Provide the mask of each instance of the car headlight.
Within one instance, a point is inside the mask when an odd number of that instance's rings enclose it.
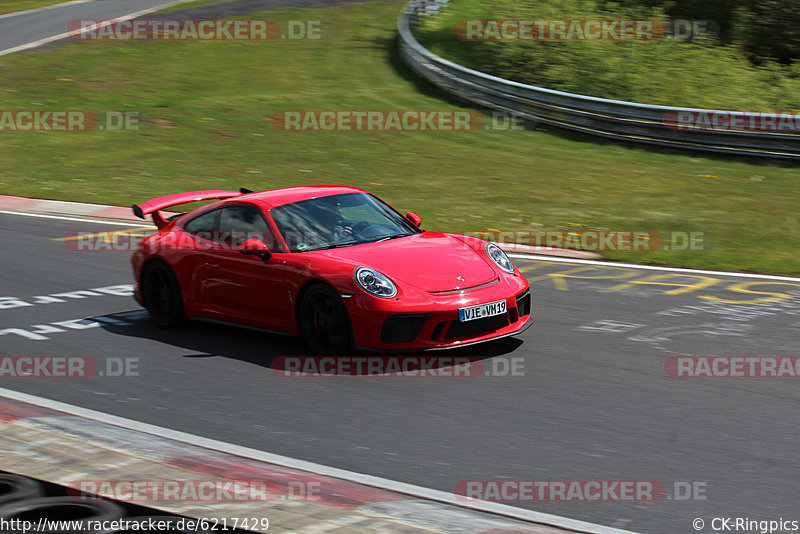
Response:
[[[395,285],[388,277],[377,271],[367,267],[360,267],[354,270],[354,279],[359,286],[367,292],[375,296],[383,298],[392,298],[398,293]]]
[[[488,256],[503,270],[511,274],[515,273],[515,267],[505,253],[494,243],[489,243],[485,246],[485,250]]]

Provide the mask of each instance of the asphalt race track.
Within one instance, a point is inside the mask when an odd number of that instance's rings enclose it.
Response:
[[[71,233],[125,230],[123,226],[0,214],[3,277],[0,283],[0,356],[87,356],[114,375],[120,361],[134,362],[130,375],[71,378],[1,377],[1,387],[282,455],[450,492],[460,480],[648,480],[664,482],[669,495],[692,484],[701,491],[685,501],[677,494],[658,502],[518,502],[511,505],[641,532],[692,532],[691,519],[740,516],[755,519],[796,519],[797,417],[797,382],[789,378],[671,378],[663,364],[672,356],[796,356],[800,331],[800,281],[750,278],[547,260],[515,260],[533,284],[535,325],[520,337],[462,350],[459,354],[481,357],[490,376],[470,378],[283,378],[268,368],[274,357],[307,354],[299,340],[231,327],[196,323],[182,330],[161,330],[151,325],[123,286],[132,282],[127,252],[71,250],[62,239]],[[773,302],[737,304],[718,301],[755,301],[770,298]],[[508,376],[511,362],[517,362],[519,376]]]
[[[69,24],[84,20],[107,20],[181,3],[187,0],[88,0],[81,2],[73,2],[45,9],[41,9],[25,13],[0,16],[0,56],[22,46],[59,36],[63,39],[71,39],[65,34],[74,27]],[[222,4],[170,12],[169,18],[200,19],[210,19],[235,16],[273,8],[290,6],[297,7],[318,6],[338,3],[344,0],[233,0]],[[148,18],[158,18],[156,14]]]
[[[4,17],[0,17],[0,52],[29,43],[66,33],[71,22],[78,20],[104,20],[118,17],[172,3],[168,0],[107,0],[95,1],[78,2],[43,10],[39,10]]]

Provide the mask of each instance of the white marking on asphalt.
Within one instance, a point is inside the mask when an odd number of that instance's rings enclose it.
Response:
[[[634,323],[627,323],[619,321],[606,319],[604,320],[597,320],[587,325],[576,327],[575,330],[588,331],[598,331],[614,333],[624,333],[639,328],[643,327],[646,325]]]
[[[96,328],[100,326],[100,323],[86,318],[76,319],[63,321],[53,322],[52,324],[58,327],[64,327],[70,329],[79,330],[83,330],[91,328]]]
[[[70,37],[74,34],[78,34],[79,30],[74,30],[70,32],[66,32],[37,40],[0,51],[0,56],[38,47],[56,41]],[[95,29],[100,29],[110,25],[129,20],[134,19],[173,5],[191,1],[193,0],[176,0],[130,14],[107,20],[98,25]]]
[[[492,502],[467,502],[458,499],[450,493],[345,470],[265,452],[199,436],[87,409],[48,399],[3,388],[0,388],[0,396],[54,410],[67,414],[124,428],[225,453],[344,480],[364,485],[396,492],[427,500],[441,502],[449,505],[546,525],[593,534],[636,534],[632,532],[572,519],[551,514],[541,513]]]
[[[57,297],[61,297],[78,299],[82,299],[93,296],[100,296],[100,294],[89,290],[77,290],[79,291],[66,292],[62,293],[52,294],[52,296]]]
[[[89,2],[95,0],[74,0],[49,6],[13,12],[11,13],[0,15],[0,20],[17,16],[37,12],[51,10],[68,6],[78,4]]]
[[[30,305],[38,304],[61,303],[66,302],[65,300],[56,298],[51,296],[36,296],[33,300],[33,304]]]
[[[7,328],[0,331],[0,336],[11,334],[15,334],[19,335],[28,339],[40,341],[50,339],[45,336],[34,333],[23,329],[15,328]],[[40,326],[39,324],[34,326]]]
[[[39,335],[51,333],[57,333],[64,332],[64,330],[55,326],[43,324],[35,324],[30,327],[34,329],[30,331]]]
[[[0,51],[0,56],[8,55],[14,53],[42,46],[51,42],[63,39],[70,37],[70,32],[67,32],[41,39],[6,49]]]
[[[0,214],[17,215],[41,218],[82,222],[103,224],[110,225],[134,227],[141,227],[143,223],[129,223],[99,219],[93,219],[73,217],[57,215],[42,214],[23,212],[0,210]]]
[[[800,282],[800,278],[794,277],[762,274],[721,271],[692,269],[663,266],[644,265],[606,261],[590,260],[545,256],[538,255],[508,254],[510,258],[544,261],[558,263],[571,263],[589,265],[599,265],[609,267],[623,267],[646,270],[654,270],[672,272],[681,272],[697,274],[705,274],[744,278],[753,278],[796,282]]]
[[[60,293],[43,296],[36,296],[32,297],[32,302],[28,302],[22,298],[7,296],[0,297],[0,309],[11,309],[21,307],[33,306],[37,304],[46,304],[67,302],[66,298],[75,299],[82,299],[91,297],[114,296],[129,297],[133,295],[133,284],[118,284],[89,290],[80,290]]]

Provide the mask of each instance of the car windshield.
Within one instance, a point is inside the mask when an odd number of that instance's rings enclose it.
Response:
[[[305,200],[273,208],[271,214],[292,253],[335,248],[380,241],[412,235],[421,232],[411,222],[374,196],[364,193],[348,193]]]

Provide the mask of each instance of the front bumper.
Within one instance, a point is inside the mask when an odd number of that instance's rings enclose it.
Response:
[[[520,276],[483,288],[465,291],[451,295],[424,294],[414,298],[392,299],[379,299],[366,294],[354,296],[344,300],[352,321],[355,346],[361,348],[390,351],[443,349],[461,347],[517,334],[528,328],[533,323],[531,296],[527,282]],[[507,310],[505,314],[464,322],[458,321],[458,309],[465,307],[501,300],[506,299]]]

